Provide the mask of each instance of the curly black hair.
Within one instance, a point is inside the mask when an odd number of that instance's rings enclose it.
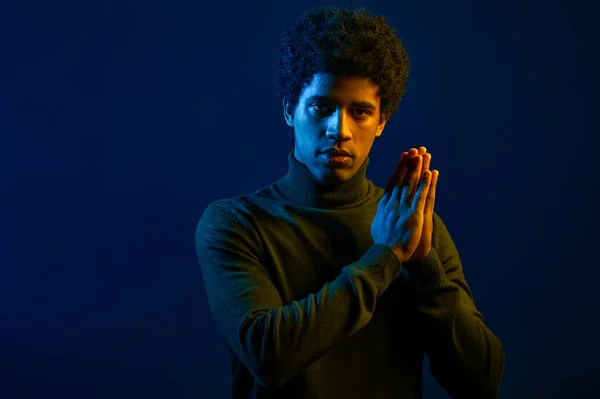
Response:
[[[285,31],[280,41],[280,55],[276,66],[275,81],[279,102],[284,99],[295,106],[305,85],[309,84],[316,73],[330,73],[337,76],[357,76],[370,78],[379,87],[381,117],[389,120],[397,110],[401,99],[406,91],[409,66],[408,54],[394,30],[386,22],[383,16],[374,16],[364,8],[353,10],[329,6],[323,7],[317,6],[305,12]]]

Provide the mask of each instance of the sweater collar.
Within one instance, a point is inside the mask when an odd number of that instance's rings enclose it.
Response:
[[[355,204],[366,197],[369,191],[369,182],[366,177],[366,171],[369,161],[368,157],[352,178],[344,183],[336,184],[325,184],[318,180],[306,166],[297,160],[291,151],[288,157],[289,167],[288,174],[277,183],[279,188],[289,200],[302,205],[323,208],[351,206]]]

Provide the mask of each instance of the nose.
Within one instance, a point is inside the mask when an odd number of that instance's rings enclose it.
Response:
[[[345,114],[340,108],[329,117],[327,129],[326,133],[326,137],[331,140],[340,141],[349,141],[352,135],[350,131],[348,125],[345,120]]]

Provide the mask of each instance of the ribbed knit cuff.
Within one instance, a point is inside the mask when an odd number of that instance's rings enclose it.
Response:
[[[419,284],[422,289],[434,291],[438,289],[447,287],[452,285],[452,283],[448,278],[441,262],[434,248],[432,248],[426,257],[420,260],[407,262],[403,264],[403,265],[409,273],[412,278]]]
[[[355,264],[357,268],[369,278],[376,285],[377,291],[381,294],[396,278],[400,273],[402,265],[397,257],[390,247],[382,244],[373,244]]]

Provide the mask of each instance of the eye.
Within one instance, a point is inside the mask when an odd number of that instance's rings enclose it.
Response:
[[[330,106],[325,104],[311,104],[311,108],[312,108],[318,113],[322,115],[330,114],[332,110]],[[372,113],[371,111],[367,109],[356,108],[351,111],[355,116],[356,116],[360,118],[364,118],[371,115]]]
[[[353,110],[363,114],[362,115],[358,115],[362,117],[363,117],[371,115],[371,111],[366,109],[355,109]]]
[[[323,104],[312,104],[311,107],[316,110],[319,114],[326,114],[331,112],[330,108],[327,105]]]

